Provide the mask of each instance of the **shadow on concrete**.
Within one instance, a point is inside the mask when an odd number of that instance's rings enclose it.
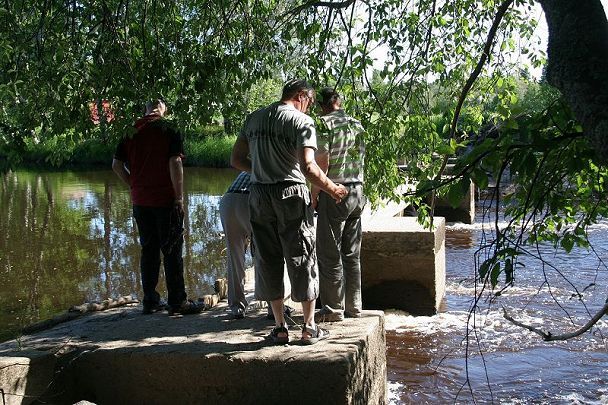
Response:
[[[211,404],[240,403],[276,403],[284,401],[288,392],[306,404],[322,398],[328,403],[353,403],[355,397],[373,403],[382,403],[384,398],[386,370],[384,330],[382,313],[367,313],[361,318],[323,324],[331,333],[329,339],[311,346],[299,344],[301,329],[290,324],[290,337],[294,340],[286,345],[276,345],[268,338],[275,322],[266,318],[266,309],[252,311],[244,319],[234,320],[224,304],[195,316],[169,317],[167,313],[141,314],[141,307],[125,307],[94,313],[35,335],[22,337],[21,346],[38,353],[43,353],[53,358],[51,384],[43,393],[37,392],[36,403],[73,404],[83,399],[99,404],[122,403],[199,403],[203,400]],[[8,353],[10,343],[0,344],[0,359]],[[25,379],[34,384],[40,379],[26,371]],[[304,320],[298,313],[291,318],[298,324]],[[315,382],[313,386],[302,382],[310,379]]]

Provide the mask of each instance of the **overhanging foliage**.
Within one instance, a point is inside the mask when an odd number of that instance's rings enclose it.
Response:
[[[0,152],[5,162],[18,161],[26,145],[51,139],[57,142],[56,162],[61,162],[61,147],[96,138],[108,143],[127,132],[133,117],[140,114],[143,100],[162,96],[168,101],[177,124],[192,131],[220,116],[237,127],[253,104],[251,87],[299,75],[320,86],[335,85],[344,96],[346,109],[361,120],[367,131],[366,191],[372,200],[405,198],[418,207],[421,221],[428,224],[431,208],[424,203],[427,193],[438,192],[456,203],[471,179],[479,185],[501,180],[509,169],[513,191],[504,198],[497,187],[495,208],[502,200],[508,220],[507,228],[495,227],[495,237],[479,257],[479,276],[484,285],[494,287],[511,285],[520,254],[533,254],[534,244],[547,241],[568,251],[575,245],[586,246],[586,228],[606,215],[606,171],[602,164],[604,156],[596,152],[604,137],[606,109],[586,108],[590,100],[605,100],[606,69],[599,70],[608,56],[599,46],[586,51],[594,63],[585,67],[585,74],[596,69],[592,84],[582,89],[563,77],[564,72],[577,72],[574,61],[584,59],[586,50],[580,46],[570,60],[558,47],[572,47],[565,35],[550,37],[549,79],[564,91],[566,103],[558,91],[531,78],[525,64],[541,67],[545,53],[532,47],[535,27],[533,16],[535,0],[472,0],[258,1],[144,0],[46,1],[16,0],[0,5]],[[560,22],[598,12],[599,0],[585,2],[590,6],[577,8],[570,0],[540,2],[548,13],[550,34]],[[91,105],[104,118],[104,99],[111,104],[114,120],[101,119],[97,126],[91,119]],[[402,196],[394,190],[405,181],[418,183],[418,193]],[[455,177],[447,180],[441,174],[448,158],[456,158]],[[606,31],[606,17],[594,15],[593,36]],[[589,29],[581,25],[575,28],[583,34]],[[588,143],[590,128],[595,144]]]

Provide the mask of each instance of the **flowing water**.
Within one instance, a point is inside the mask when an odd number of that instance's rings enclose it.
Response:
[[[528,259],[516,275],[515,285],[495,300],[479,299],[474,315],[470,311],[480,287],[475,284],[473,255],[486,231],[479,220],[475,225],[448,225],[446,234],[447,290],[442,312],[434,317],[413,317],[401,312],[388,311],[386,317],[389,402],[393,404],[481,403],[536,404],[608,404],[608,319],[603,319],[589,332],[567,342],[545,342],[537,335],[514,325],[503,317],[503,308],[519,321],[556,334],[569,332],[584,324],[604,303],[608,295],[608,272],[602,261],[608,261],[608,224],[595,225],[589,235],[596,251],[576,249],[570,254],[556,253],[549,247],[540,247],[538,251],[555,266],[543,266],[539,260]],[[129,294],[141,295],[138,268],[139,248],[127,190],[110,171],[38,173],[19,171],[1,175],[0,192],[0,340],[16,337],[23,326],[51,317],[76,304]],[[218,210],[219,198],[237,173],[232,170],[186,168],[186,222],[184,259],[188,294],[196,297],[210,292],[215,279],[224,275],[224,248]]]

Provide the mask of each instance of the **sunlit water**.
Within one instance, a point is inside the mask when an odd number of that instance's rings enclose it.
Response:
[[[567,342],[543,342],[540,336],[516,326],[503,317],[503,308],[518,321],[556,335],[574,331],[589,320],[603,305],[608,295],[608,274],[601,261],[608,258],[607,224],[594,226],[589,237],[597,253],[577,248],[569,255],[557,253],[550,247],[541,247],[541,254],[557,268],[543,267],[539,260],[524,259],[526,267],[517,271],[515,286],[507,290],[495,301],[488,300],[488,294],[483,294],[474,317],[470,311],[480,288],[476,285],[473,254],[478,248],[483,226],[479,215],[475,225],[452,224],[447,226],[446,239],[447,286],[444,312],[432,317],[413,317],[401,312],[389,311],[387,315],[389,394],[391,403],[442,403],[569,404],[608,404],[608,317],[604,317],[591,331]],[[582,300],[574,296],[575,289],[582,294]]]
[[[594,329],[575,339],[565,342],[543,342],[539,336],[515,326],[503,317],[503,307],[517,320],[555,334],[570,332],[582,325],[602,306],[608,295],[608,274],[600,260],[608,260],[608,223],[594,226],[590,235],[596,254],[580,248],[567,255],[542,246],[541,252],[556,268],[543,267],[539,260],[527,259],[525,268],[516,272],[516,283],[496,300],[490,301],[483,294],[474,317],[469,312],[480,287],[475,284],[473,255],[483,234],[479,217],[476,225],[449,225],[446,233],[447,289],[443,312],[433,317],[413,317],[401,312],[388,311],[386,316],[389,402],[393,404],[481,403],[529,404],[608,404],[608,317],[604,318]],[[3,175],[0,189],[0,339],[15,337],[23,326],[49,318],[75,304],[129,294],[141,295],[138,267],[139,248],[127,190],[110,171],[45,173],[20,172]],[[186,168],[186,228],[184,257],[188,295],[195,297],[208,293],[215,279],[225,274],[225,255],[218,209],[220,197],[237,173],[232,170],[219,170]],[[581,293],[582,299],[574,295],[575,289]]]

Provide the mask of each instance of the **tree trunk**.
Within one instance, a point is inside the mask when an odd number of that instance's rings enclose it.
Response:
[[[547,81],[561,91],[576,117],[583,127],[585,134],[595,147],[599,163],[608,163],[608,22],[600,0],[539,0],[545,13],[549,35],[548,48]]]

